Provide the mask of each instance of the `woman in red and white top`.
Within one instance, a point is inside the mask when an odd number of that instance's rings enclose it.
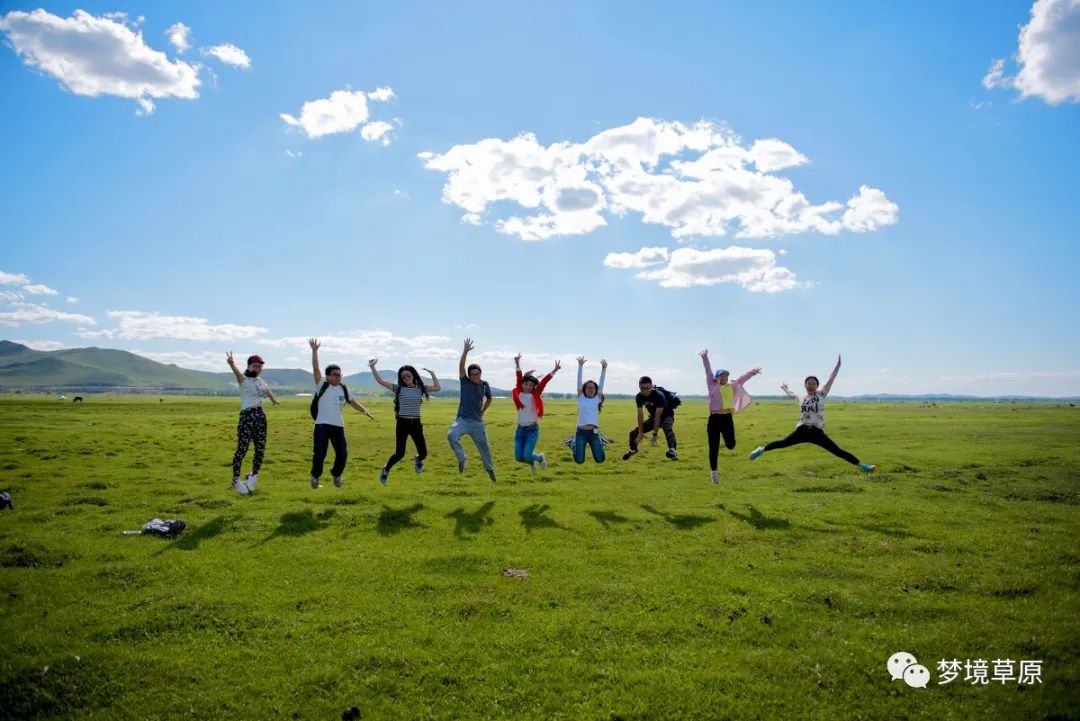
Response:
[[[547,469],[546,455],[534,453],[539,437],[539,421],[544,412],[541,394],[546,386],[561,367],[561,363],[557,360],[552,371],[538,381],[531,370],[523,374],[520,367],[521,353],[515,356],[516,385],[512,393],[513,402],[517,410],[517,428],[515,434],[515,461],[530,464],[532,472],[536,474],[536,464],[540,463],[540,468]]]

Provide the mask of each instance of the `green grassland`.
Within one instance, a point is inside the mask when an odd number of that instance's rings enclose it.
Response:
[[[558,442],[573,429],[575,405],[550,400],[538,450],[548,452],[551,468],[536,476],[512,460],[513,408],[508,400],[496,401],[487,418],[500,482],[490,484],[467,437],[470,467],[460,476],[444,437],[457,403],[439,399],[424,410],[431,455],[423,475],[413,474],[410,453],[383,488],[376,475],[394,445],[391,401],[370,401],[376,422],[348,411],[349,465],[342,489],[308,487],[311,422],[302,398],[269,408],[269,448],[257,495],[242,498],[229,488],[237,399],[89,399],[80,405],[48,399],[0,399],[0,489],[11,490],[16,508],[0,512],[0,717],[84,719],[333,719],[355,704],[367,719],[1080,719],[1080,410],[1066,405],[829,403],[827,428],[839,444],[880,468],[869,477],[810,445],[746,460],[754,445],[789,433],[798,414],[794,403],[756,403],[737,417],[738,449],[720,454],[721,486],[708,483],[704,402],[684,402],[677,424],[681,461],[667,461],[660,446],[620,460],[634,412],[630,401],[607,402],[601,423],[613,441],[606,464],[577,466]],[[1041,659],[1042,684],[938,685],[940,659]],[[931,669],[931,686],[919,690],[889,679],[885,660],[902,648]],[[176,540],[121,535],[155,516],[183,518],[190,528]],[[527,568],[526,579],[503,576],[506,568]]]

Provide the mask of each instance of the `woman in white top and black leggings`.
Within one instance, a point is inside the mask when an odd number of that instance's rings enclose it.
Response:
[[[242,373],[235,364],[232,352],[227,354],[227,363],[234,374],[240,386],[241,396],[241,408],[237,429],[237,446],[233,461],[233,473],[232,486],[239,494],[246,495],[254,491],[264,456],[267,434],[267,421],[261,406],[264,399],[268,398],[275,406],[279,404],[266,383],[259,377],[264,366],[264,360],[258,355],[251,355],[247,360],[247,369]],[[255,448],[253,457],[252,470],[243,480],[240,476],[243,459],[251,442]]]
[[[749,460],[755,460],[765,452],[783,448],[802,443],[813,443],[868,473],[876,469],[875,465],[860,462],[857,457],[841,448],[825,434],[824,403],[840,368],[841,360],[838,355],[837,363],[824,386],[818,389],[819,380],[815,375],[808,376],[804,381],[804,386],[808,394],[801,399],[791,391],[785,383],[780,386],[788,397],[800,403],[800,420],[793,432],[783,439],[771,442],[752,451]]]
[[[377,359],[371,359],[368,363],[375,381],[395,394],[396,436],[396,449],[380,472],[379,480],[384,486],[388,481],[389,474],[394,465],[404,458],[407,439],[412,438],[417,451],[415,458],[415,470],[417,474],[421,473],[427,453],[427,448],[420,417],[421,403],[425,397],[430,398],[429,393],[441,391],[441,386],[434,372],[428,369],[422,369],[431,375],[432,385],[424,385],[414,367],[410,365],[402,365],[398,371],[398,382],[394,384],[384,380],[376,369]]]

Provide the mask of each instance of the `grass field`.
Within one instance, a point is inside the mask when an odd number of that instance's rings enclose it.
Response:
[[[552,458],[550,470],[535,477],[512,460],[513,412],[509,401],[497,401],[487,419],[500,483],[490,484],[468,439],[469,469],[459,476],[444,437],[457,403],[440,399],[424,411],[431,456],[421,477],[404,461],[382,488],[376,474],[394,445],[391,402],[370,402],[377,422],[347,412],[350,459],[343,489],[308,487],[311,422],[303,399],[269,409],[269,448],[257,495],[242,498],[229,488],[237,399],[89,399],[81,406],[49,399],[0,399],[0,490],[11,490],[15,507],[0,514],[0,718],[334,719],[356,705],[366,719],[1080,719],[1080,409],[1053,405],[967,404],[933,406],[829,403],[828,431],[843,446],[880,469],[870,477],[809,445],[746,460],[754,445],[789,433],[798,414],[794,403],[756,403],[737,417],[738,450],[720,454],[721,486],[708,483],[703,402],[686,401],[679,413],[680,462],[665,460],[662,447],[647,448],[629,463],[620,459],[634,414],[631,402],[606,403],[601,423],[613,441],[607,464],[576,466],[558,442],[573,429],[575,405],[550,400],[539,448]],[[1041,684],[939,682],[939,659],[1041,659]],[[909,651],[932,672],[925,690],[891,680],[885,662],[897,650]],[[191,525],[176,541],[120,534],[154,517],[180,517]],[[528,578],[505,577],[506,568],[527,568]]]

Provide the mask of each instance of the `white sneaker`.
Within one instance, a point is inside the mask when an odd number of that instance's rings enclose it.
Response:
[[[540,461],[539,460],[541,470],[547,470],[547,462],[545,454],[542,453],[537,455],[539,455]]]
[[[720,482],[719,478],[718,471],[711,471],[711,483],[718,486]]]
[[[244,495],[249,495],[249,489],[241,479],[238,475],[232,479],[232,486],[239,494]]]
[[[256,485],[258,481],[258,473],[249,473],[246,478],[244,482],[248,488],[250,493],[255,491]]]

